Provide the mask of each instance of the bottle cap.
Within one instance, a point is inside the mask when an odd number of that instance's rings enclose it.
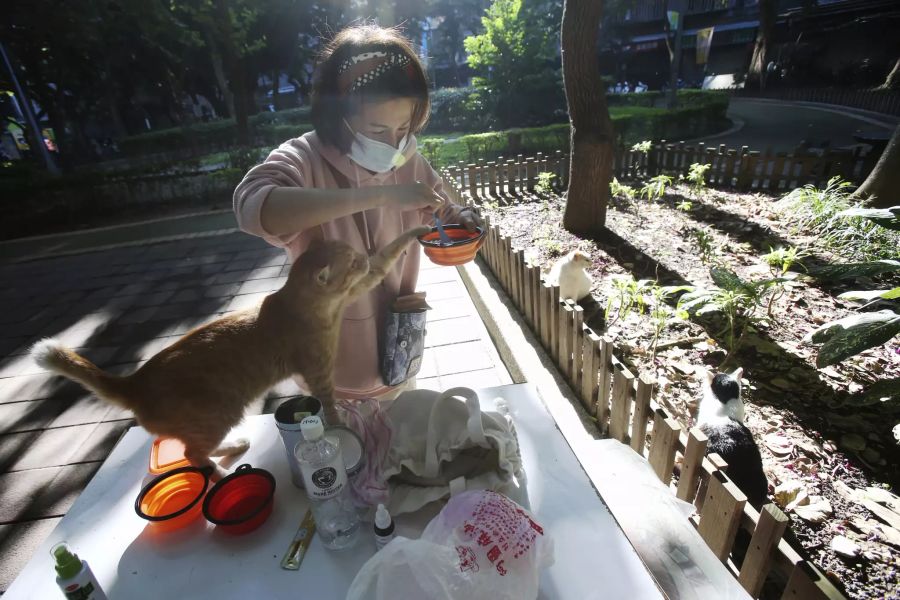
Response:
[[[391,516],[383,504],[379,504],[376,511],[375,520],[375,526],[381,529],[386,529],[391,526],[392,520]]]
[[[55,561],[55,568],[60,578],[64,579],[68,579],[78,574],[82,567],[82,564],[78,556],[71,551],[65,542],[60,542],[51,548],[51,555]]]
[[[317,416],[311,416],[303,419],[300,424],[301,433],[306,441],[315,441],[322,437],[324,433],[324,427],[321,419]]]

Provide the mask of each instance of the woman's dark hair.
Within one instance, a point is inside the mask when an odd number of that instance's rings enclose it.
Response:
[[[386,28],[368,24],[346,28],[339,32],[328,44],[321,54],[315,72],[311,97],[311,121],[322,142],[335,146],[343,153],[348,153],[352,140],[352,135],[343,120],[355,114],[363,103],[398,98],[409,98],[416,101],[409,128],[412,133],[419,133],[427,122],[430,111],[428,83],[424,68],[410,42],[396,28]],[[353,92],[343,92],[339,82],[339,71],[343,62],[363,52],[386,51],[402,55],[410,60],[405,68],[392,68]]]

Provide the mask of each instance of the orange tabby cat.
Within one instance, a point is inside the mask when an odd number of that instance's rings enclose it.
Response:
[[[322,400],[328,422],[338,423],[333,394],[333,370],[343,307],[378,284],[413,239],[431,230],[420,226],[405,232],[370,259],[340,241],[317,241],[293,264],[284,287],[264,299],[260,306],[231,314],[191,331],[174,344],[158,353],[130,376],[110,375],[52,338],[37,342],[30,353],[38,364],[78,382],[103,398],[133,411],[139,423],[151,433],[178,438],[185,444],[187,458],[196,466],[214,468],[214,479],[226,474],[208,457],[238,454],[250,447],[246,440],[221,445],[226,434],[241,421],[245,406],[282,380],[298,373],[303,376],[312,394]]]

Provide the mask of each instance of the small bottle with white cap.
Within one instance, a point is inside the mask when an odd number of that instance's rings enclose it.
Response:
[[[395,537],[395,526],[392,517],[383,504],[378,504],[377,510],[375,516],[374,529],[376,546],[377,550],[380,550],[386,545]]]

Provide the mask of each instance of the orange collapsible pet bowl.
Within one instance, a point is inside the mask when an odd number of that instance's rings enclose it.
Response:
[[[209,481],[210,471],[190,466],[175,469],[162,474],[150,481],[141,491],[135,503],[135,511],[141,517],[150,521],[156,531],[171,531],[186,526],[202,514],[202,500],[206,492]]]
[[[252,468],[249,464],[242,464],[231,474],[221,480],[210,490],[203,503],[203,513],[207,520],[230,534],[243,534],[254,530],[267,520],[273,509],[275,486],[275,479],[269,472],[263,469]]]
[[[448,224],[443,227],[447,237],[450,239],[450,243],[442,242],[437,227],[432,227],[432,231],[417,238],[424,249],[425,254],[433,263],[444,266],[455,266],[464,264],[473,260],[484,241],[485,232],[483,228],[479,227],[473,232],[468,231],[463,225],[455,224]]]

